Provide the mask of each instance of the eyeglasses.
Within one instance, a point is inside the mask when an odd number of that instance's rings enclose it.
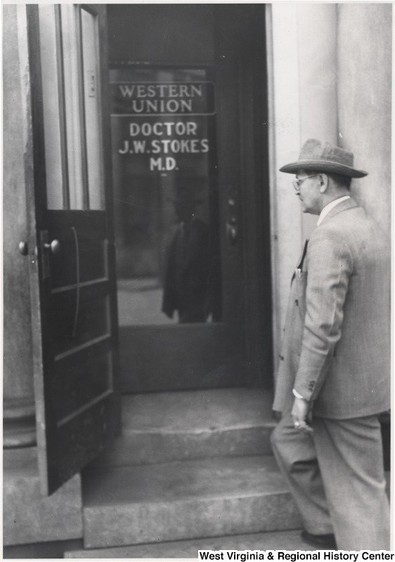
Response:
[[[315,174],[303,178],[301,179],[291,181],[296,192],[300,192],[301,186],[305,180],[306,180],[310,178],[315,177],[319,174]]]

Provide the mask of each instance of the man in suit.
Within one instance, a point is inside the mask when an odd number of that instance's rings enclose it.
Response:
[[[390,261],[389,242],[381,229],[350,196],[351,178],[363,178],[367,173],[353,167],[353,154],[336,146],[310,138],[302,148],[298,161],[283,166],[280,171],[297,175],[294,186],[304,212],[319,215],[318,223],[305,247],[293,276],[280,357],[273,410],[282,412],[282,417],[272,435],[273,450],[280,468],[287,481],[300,512],[304,526],[302,537],[305,541],[322,548],[337,548],[346,550],[389,549],[389,507],[385,489],[381,432],[378,414],[390,408]]]

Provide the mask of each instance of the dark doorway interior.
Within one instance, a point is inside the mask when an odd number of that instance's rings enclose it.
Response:
[[[271,354],[269,285],[270,273],[267,166],[265,23],[265,6],[159,5],[108,5],[111,110],[119,314],[121,330],[121,358],[123,385],[126,391],[142,391],[261,384],[271,380],[270,365]]]

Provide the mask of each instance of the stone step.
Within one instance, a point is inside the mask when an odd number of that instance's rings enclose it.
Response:
[[[216,457],[207,459],[140,466],[114,467],[105,467],[90,469],[83,476],[83,492],[84,548],[97,548],[219,536],[298,528],[302,523],[286,486],[277,468],[274,458],[270,456],[245,457]]]
[[[94,466],[119,466],[160,463],[173,461],[221,456],[264,455],[272,453],[269,437],[274,425],[271,411],[272,397],[270,392],[259,389],[233,388],[225,389],[185,391],[132,395],[123,395],[122,410],[122,436],[94,462]]]
[[[289,531],[283,531],[227,536],[179,541],[163,542],[155,544],[148,544],[118,547],[69,551],[65,553],[64,558],[106,558],[110,559],[121,558],[125,559],[134,558],[186,558],[197,559],[199,550],[298,550],[317,550],[302,541],[300,537],[300,530],[293,530]]]
[[[3,499],[5,508],[3,512],[3,524],[4,546],[11,546],[54,541],[62,541],[82,538],[83,531],[82,524],[81,478],[79,474],[75,475],[50,496],[41,495],[40,476],[37,459],[37,447],[27,447],[25,448],[5,449],[3,453]]]

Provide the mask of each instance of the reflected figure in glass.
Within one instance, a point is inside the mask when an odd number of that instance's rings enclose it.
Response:
[[[170,238],[166,254],[163,290],[162,310],[170,319],[177,312],[179,323],[206,322],[211,314],[215,316],[214,289],[212,270],[212,258],[210,248],[209,229],[207,224],[199,217],[197,212],[198,208],[204,201],[202,192],[195,187],[181,186],[176,191],[174,202],[175,211],[178,222]]]

